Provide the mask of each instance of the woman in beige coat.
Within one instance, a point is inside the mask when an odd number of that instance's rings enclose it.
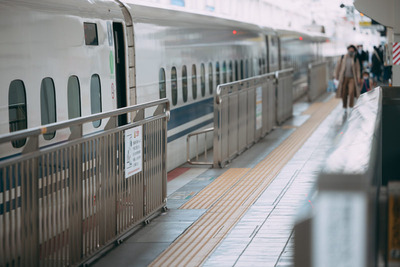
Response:
[[[339,82],[337,90],[336,97],[342,98],[343,102],[343,107],[346,111],[349,98],[349,106],[351,109],[354,105],[354,97],[359,97],[361,88],[360,87],[361,80],[360,69],[360,65],[357,56],[356,51],[357,51],[354,45],[350,45],[347,49],[348,53],[339,59],[336,65],[334,76]]]

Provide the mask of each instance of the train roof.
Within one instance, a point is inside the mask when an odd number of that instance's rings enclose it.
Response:
[[[156,19],[159,21],[164,21],[166,24],[171,25],[182,26],[182,23],[187,22],[186,27],[195,26],[200,24],[204,27],[214,28],[238,28],[252,31],[263,32],[267,34],[271,34],[275,32],[272,28],[264,27],[254,24],[243,22],[226,17],[220,16],[219,17],[206,13],[185,10],[179,7],[171,7],[167,8],[163,6],[149,6],[137,4],[131,0],[124,0],[122,2],[130,7],[133,15],[133,21],[137,23],[144,22],[148,22],[152,19]]]
[[[328,39],[324,34],[311,32],[304,30],[300,30],[276,28],[259,25],[235,20],[229,17],[219,16],[215,16],[207,12],[189,11],[181,7],[176,6],[171,6],[167,8],[164,6],[153,4],[153,6],[149,6],[135,3],[133,0],[123,0],[122,2],[131,8],[134,23],[145,23],[152,22],[149,20],[156,20],[160,23],[164,22],[166,25],[181,27],[183,23],[187,22],[184,27],[197,27],[200,23],[203,27],[207,27],[215,29],[220,28],[231,28],[244,29],[252,31],[262,32],[269,35],[272,34],[276,34],[280,36],[289,38],[292,37],[297,38],[301,36],[306,40],[310,40],[318,42],[323,42]]]
[[[61,0],[15,0],[11,1],[0,1],[0,10],[4,10],[7,8],[12,8],[14,9],[18,7],[24,8],[28,12],[35,12],[46,13],[54,15],[70,15],[87,18],[109,19],[116,18],[123,18],[119,4],[115,1],[109,0],[67,0],[69,1]],[[7,20],[7,15],[2,18]]]
[[[209,12],[187,11],[181,7],[175,6],[167,7],[155,4],[151,6],[136,3],[134,0],[121,0],[122,3],[129,7],[132,13],[134,23],[147,23],[155,19],[159,23],[165,23],[167,25],[181,27],[184,22],[186,28],[196,28],[199,24],[203,27],[214,29],[230,29],[235,28],[272,35],[276,34],[283,37],[298,36],[315,41],[326,41],[328,38],[322,34],[307,32],[307,31],[288,29],[280,29],[239,21],[226,16],[215,16]],[[27,8],[31,11],[37,11],[54,14],[71,15],[82,17],[103,19],[108,20],[117,18],[124,19],[118,2],[111,0],[32,0],[28,1],[24,0],[15,0],[13,1],[0,1],[0,9],[19,6]]]

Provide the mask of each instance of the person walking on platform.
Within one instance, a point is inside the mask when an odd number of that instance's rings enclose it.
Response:
[[[344,111],[346,114],[348,104],[351,109],[354,105],[354,97],[359,97],[360,93],[361,76],[360,71],[360,66],[358,58],[356,54],[357,48],[353,45],[347,46],[348,53],[340,58],[337,63],[334,74],[335,79],[339,80],[337,91],[335,97],[342,98]]]
[[[359,61],[360,66],[360,70],[361,72],[367,68],[368,66],[368,59],[369,57],[367,52],[363,50],[363,45],[361,44],[357,46],[357,53]]]
[[[382,58],[380,54],[379,47],[378,49],[375,45],[372,57],[372,63],[371,70],[375,82],[381,82],[382,64]]]
[[[365,93],[370,91],[373,85],[371,83],[369,77],[369,72],[365,70],[361,73],[363,73],[362,83],[361,94]]]

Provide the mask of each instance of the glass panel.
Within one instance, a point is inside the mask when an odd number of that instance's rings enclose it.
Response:
[[[174,106],[177,104],[177,95],[178,97],[177,88],[177,75],[176,68],[174,67],[172,67],[171,72],[171,86],[172,98],[172,102]]]
[[[219,62],[216,62],[216,85],[217,87],[220,83],[220,69]]]
[[[208,73],[209,81],[209,93],[212,94],[213,94],[213,67],[212,63],[209,63],[209,75]]]
[[[9,110],[9,131],[12,132],[27,129],[27,116],[26,95],[24,83],[20,80],[15,80],[10,83],[9,90],[8,100]],[[12,147],[19,148],[25,145],[26,139],[19,139],[21,140],[12,141]]]
[[[193,99],[196,99],[197,97],[197,79],[196,66],[194,63],[192,66],[192,95]]]
[[[44,125],[56,122],[56,103],[54,83],[52,79],[48,77],[42,80],[41,85],[40,100],[41,98],[41,124]],[[50,133],[43,134],[45,140],[50,140],[55,137],[55,132],[48,132]]]
[[[71,119],[76,118],[81,116],[81,104],[80,89],[79,80],[77,76],[70,76],[68,80],[68,118]]]
[[[205,79],[205,68],[204,64],[201,64],[201,94],[203,98],[205,95],[206,88]]]
[[[90,84],[91,92],[91,113],[93,114],[102,112],[101,97],[101,85],[99,75],[95,74],[91,76],[91,86]],[[101,120],[96,120],[98,121],[93,121],[92,123],[95,128],[99,127],[101,124]]]
[[[183,102],[187,102],[188,95],[187,80],[187,69],[185,65],[182,68],[182,92]]]
[[[165,98],[166,98],[166,87],[165,72],[164,68],[161,68],[159,72],[159,93],[160,99]]]

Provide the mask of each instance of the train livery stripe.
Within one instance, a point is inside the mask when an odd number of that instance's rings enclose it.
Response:
[[[213,123],[214,119],[210,119],[208,120],[207,120],[198,124],[188,128],[178,133],[168,137],[167,140],[168,143],[173,141],[194,131],[200,129],[200,128],[210,124]]]
[[[170,115],[171,113],[171,118],[168,124],[168,131],[179,126],[190,122],[201,117],[209,114],[213,112],[213,98],[209,98],[204,100],[193,103],[182,107],[176,108],[171,110]]]
[[[233,186],[219,196],[212,205],[207,204],[208,210],[149,265],[152,266],[200,266],[210,254],[218,245],[279,173],[282,169],[302,146],[322,122],[339,104],[339,100],[333,98],[328,102],[323,104],[320,108],[315,110],[307,121],[295,131],[265,158],[250,171],[238,169],[232,170],[239,175],[245,173]],[[214,187],[217,186],[218,178],[205,189],[216,192]]]

